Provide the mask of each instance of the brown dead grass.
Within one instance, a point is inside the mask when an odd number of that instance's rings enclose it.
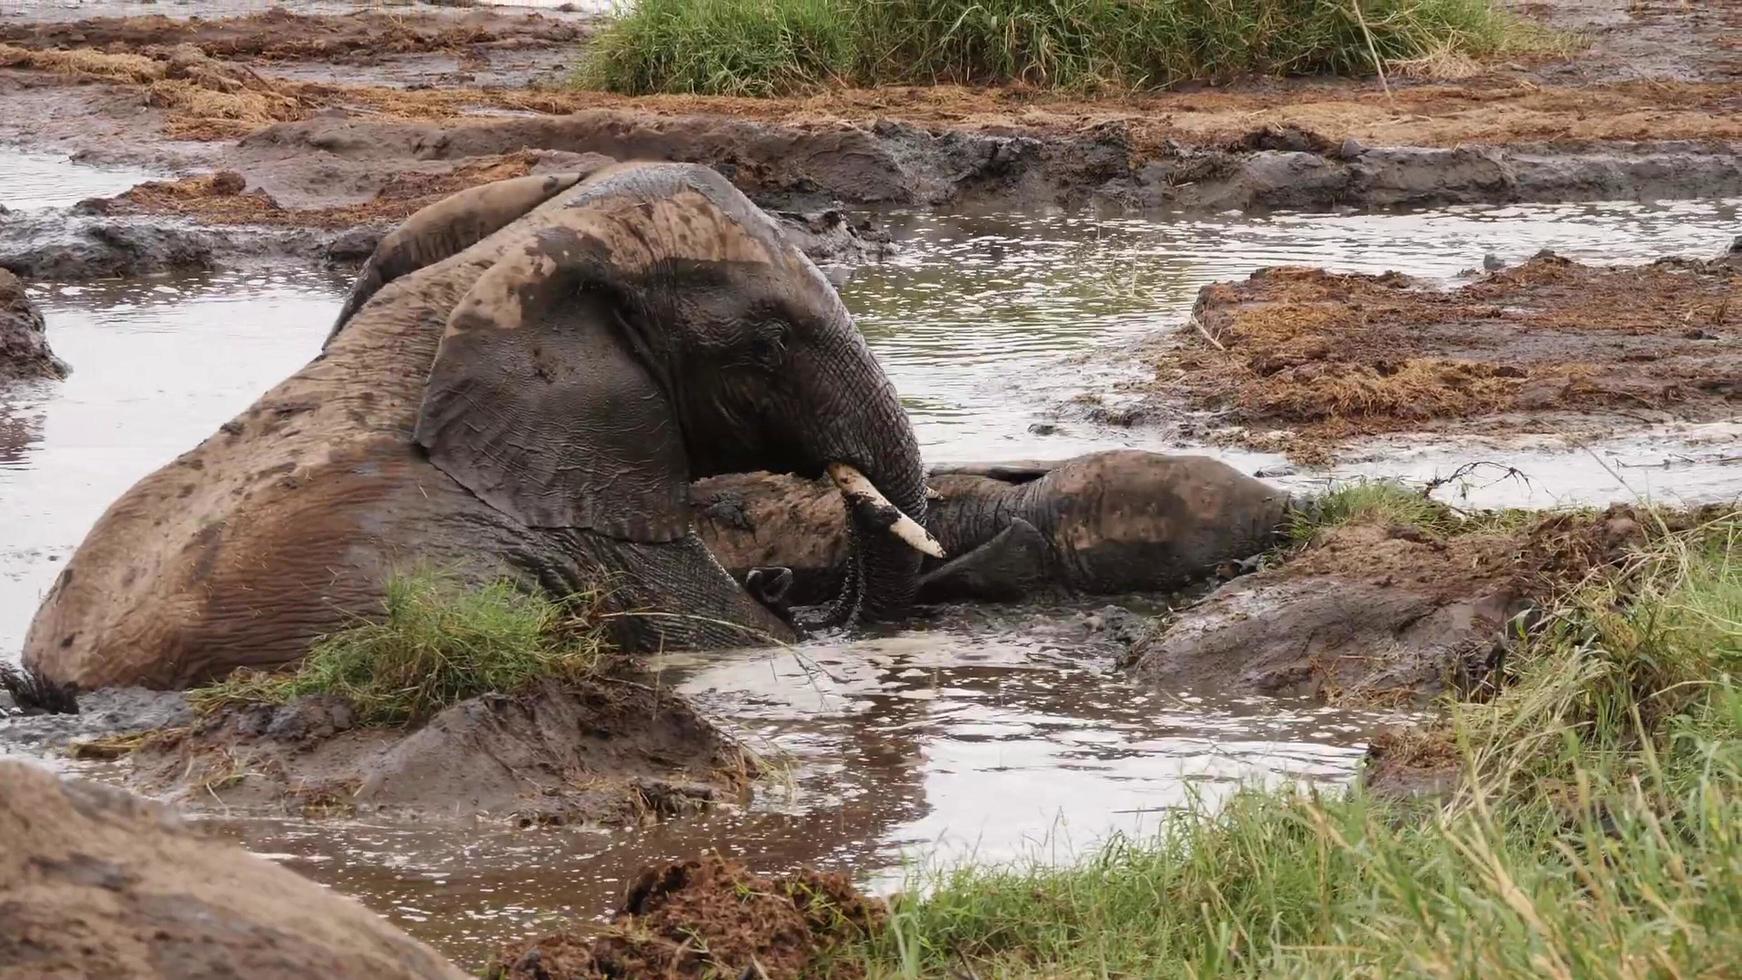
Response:
[[[250,69],[212,61],[195,50],[173,49],[153,57],[130,53],[106,53],[84,48],[69,50],[34,50],[0,43],[0,67],[35,69],[77,79],[138,85],[144,87],[147,104],[168,110],[167,136],[183,139],[229,139],[274,123],[305,118],[314,105],[299,95],[294,85],[271,82]]]
[[[1214,284],[1201,291],[1192,325],[1179,333],[1180,343],[1159,355],[1157,390],[1183,391],[1195,405],[1225,411],[1233,422],[1260,430],[1291,426],[1310,445],[1358,435],[1433,428],[1468,419],[1648,408],[1695,420],[1734,416],[1741,398],[1742,261],[1665,261],[1638,267],[1590,267],[1546,254],[1446,292],[1395,274],[1363,276],[1296,268],[1263,269],[1244,282]]]
[[[88,46],[110,52],[148,52],[167,44],[189,43],[213,58],[243,58],[262,61],[319,60],[368,60],[390,55],[569,44],[583,39],[587,28],[575,21],[481,10],[450,14],[409,11],[358,11],[342,15],[298,14],[280,7],[236,17],[173,18],[159,14],[125,17],[95,17],[79,21],[0,24],[0,40],[30,48]]]
[[[776,879],[753,875],[743,865],[710,854],[701,859],[645,869],[628,890],[625,904],[610,926],[597,936],[568,931],[543,938],[529,946],[507,950],[485,975],[500,980],[592,980],[623,977],[755,977],[784,980],[826,975],[847,978],[864,976],[859,963],[832,956],[881,928],[887,914],[883,902],[860,894],[846,874],[820,872],[806,868]]]

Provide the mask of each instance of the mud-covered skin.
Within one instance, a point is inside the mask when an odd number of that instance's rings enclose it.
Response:
[[[350,980],[458,980],[467,974],[353,901],[268,860],[196,834],[159,805],[95,783],[61,779],[49,771],[19,761],[0,763],[0,980],[90,977],[283,980],[316,977]]]
[[[25,639],[24,660],[51,679],[90,688],[112,685],[186,686],[242,666],[273,666],[300,658],[311,639],[379,609],[385,580],[409,564],[431,564],[475,579],[511,572],[559,596],[603,586],[611,608],[637,614],[616,619],[620,642],[632,648],[720,645],[789,634],[788,626],[732,581],[687,526],[689,478],[723,469],[813,467],[834,459],[857,466],[906,511],[923,518],[925,502],[917,445],[892,389],[821,273],[782,239],[775,223],[711,170],[685,165],[625,165],[601,171],[466,249],[385,283],[314,360],[195,449],[137,483],[99,520],[48,594]],[[885,535],[860,550],[867,606],[891,614],[911,597],[919,557]]]
[[[44,319],[26,295],[21,281],[9,271],[0,268],[0,386],[12,381],[44,378],[57,379],[66,376],[68,366],[54,355],[48,344]]]
[[[1049,586],[1095,594],[1175,588],[1210,572],[1222,562],[1246,557],[1270,546],[1288,505],[1288,494],[1209,458],[1121,450],[1089,454],[1057,463],[1021,462],[934,470],[928,484],[937,492],[924,523],[947,551],[945,561],[927,561],[919,584],[921,601],[960,599],[1010,600]],[[690,494],[698,534],[730,572],[741,579],[760,568],[789,567],[795,577],[784,596],[800,604],[818,601],[835,587],[846,552],[845,518],[840,500],[824,482],[758,472],[699,480]]]

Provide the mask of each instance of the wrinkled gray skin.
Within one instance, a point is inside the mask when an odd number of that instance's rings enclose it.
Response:
[[[813,265],[781,238],[776,224],[712,170],[688,164],[623,164],[577,178],[536,177],[473,189],[414,215],[371,259],[324,352],[201,445],[134,486],[98,521],[41,606],[25,641],[24,662],[55,683],[182,687],[242,666],[273,666],[299,659],[313,638],[378,610],[391,572],[421,562],[479,579],[509,571],[557,595],[603,587],[621,640],[631,648],[720,645],[791,635],[787,624],[737,585],[690,529],[689,481],[708,474],[759,469],[816,474],[831,460],[855,465],[897,506],[923,521],[926,503],[919,450],[895,394],[833,290]],[[859,516],[834,621],[898,616],[913,597],[920,556]]]
[[[1060,462],[1024,462],[953,467],[933,471],[929,484],[941,498],[933,500],[925,524],[946,550],[946,560],[926,560],[919,586],[919,601],[1012,600],[1049,588],[1096,594],[1175,589],[1213,572],[1222,563],[1244,559],[1273,545],[1291,502],[1288,494],[1211,458],[1121,450],[1088,454]],[[790,602],[810,602],[834,588],[846,555],[847,531],[827,484],[784,475],[738,474],[699,480],[692,492],[698,533],[729,571],[776,597],[783,587]],[[769,577],[776,566],[792,570],[790,581]]]

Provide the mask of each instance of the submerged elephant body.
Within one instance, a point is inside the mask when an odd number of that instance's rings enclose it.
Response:
[[[47,678],[88,688],[116,684],[181,687],[245,666],[272,667],[299,659],[313,638],[379,610],[387,577],[411,565],[429,565],[475,579],[510,573],[558,595],[602,587],[612,608],[666,614],[618,620],[626,646],[714,645],[787,632],[786,624],[735,584],[689,527],[688,482],[709,473],[761,468],[817,473],[832,460],[856,466],[899,508],[923,519],[925,500],[918,450],[892,389],[820,272],[783,240],[774,224],[713,171],[685,165],[629,165],[579,177],[523,177],[515,188],[480,187],[417,215],[372,258],[323,353],[197,447],[136,484],[102,516],[49,592],[26,637],[24,661]],[[845,614],[892,615],[911,597],[920,557],[903,544],[863,528],[840,606]]]
[[[934,469],[929,484],[936,493],[925,522],[950,558],[926,563],[919,585],[920,600],[1012,599],[1049,586],[1096,594],[1174,589],[1211,572],[1219,563],[1250,556],[1272,545],[1290,503],[1287,494],[1210,458],[1122,450],[1089,454],[1057,463],[1024,462]],[[793,569],[793,599],[812,603],[836,587],[849,547],[840,505],[827,484],[792,476],[761,473],[719,476],[697,482],[691,497],[699,535],[724,565],[740,579],[758,567],[784,566]]]

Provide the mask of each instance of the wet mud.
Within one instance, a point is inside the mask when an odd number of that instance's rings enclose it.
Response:
[[[1619,504],[1601,512],[1571,512],[1520,520],[1514,528],[1454,527],[1450,529],[1360,521],[1322,532],[1299,551],[1278,553],[1267,568],[1224,585],[1203,599],[1159,620],[1153,632],[1134,643],[1126,660],[1139,678],[1168,690],[1182,686],[1226,693],[1309,696],[1341,704],[1415,704],[1449,690],[1466,696],[1482,686],[1501,664],[1511,643],[1533,624],[1534,611],[1595,571],[1610,569],[1645,538],[1645,525],[1657,518]]]
[[[1665,259],[1643,266],[1591,266],[1544,253],[1514,267],[1492,271],[1450,291],[1398,274],[1348,275],[1303,268],[1264,268],[1243,282],[1205,286],[1189,320],[1153,358],[1152,407],[1179,400],[1218,414],[1225,438],[1321,461],[1357,438],[1395,432],[1581,433],[1672,422],[1707,422],[1735,418],[1742,403],[1742,251],[1713,260]]]
[[[1186,210],[1430,206],[1474,202],[1647,199],[1742,193],[1740,60],[1726,40],[1737,30],[1736,12],[1565,0],[1526,11],[1552,24],[1584,29],[1592,47],[1576,54],[1469,67],[1451,82],[1444,64],[1405,69],[1387,94],[1367,81],[1255,80],[1223,88],[1082,100],[1019,89],[887,88],[765,100],[679,96],[628,98],[425,67],[372,73],[372,67],[433,51],[458,51],[459,62],[486,63],[501,52],[541,51],[571,63],[584,48],[583,27],[572,19],[498,14],[305,16],[282,13],[158,25],[157,18],[9,25],[0,31],[0,87],[15,120],[0,136],[58,143],[68,152],[190,170],[231,169],[290,208],[293,187],[346,185],[364,172],[442,168],[442,162],[534,150],[682,160],[716,165],[761,202],[808,209],[846,204],[1034,207],[1095,201]],[[1634,50],[1641,32],[1654,36],[1657,54],[1642,63]]]
[[[394,929],[356,903],[271,862],[201,836],[165,807],[89,781],[63,780],[47,770],[13,760],[0,760],[0,899],[0,977],[9,980],[96,976],[149,978],[242,976],[264,980],[310,977],[451,980],[466,976],[432,949]]]
[[[0,387],[12,381],[44,378],[57,379],[65,376],[68,369],[65,363],[55,356],[48,343],[43,316],[26,294],[23,285],[16,275],[0,267]]]
[[[743,796],[758,767],[752,755],[702,717],[684,700],[632,678],[604,677],[579,689],[546,683],[514,694],[485,695],[452,705],[413,729],[361,725],[351,704],[336,697],[306,697],[281,706],[239,704],[214,708],[180,727],[160,728],[144,736],[80,741],[74,752],[99,755],[109,745],[126,754],[129,785],[195,812],[265,815],[330,816],[382,815],[397,819],[471,821],[482,818],[523,826],[620,826],[687,813]]]
[[[366,197],[335,191],[338,181],[319,193],[307,188],[293,193],[305,206],[287,208],[262,187],[251,187],[237,171],[221,170],[194,177],[143,182],[116,196],[85,198],[69,207],[0,213],[0,267],[27,279],[63,282],[297,264],[347,268],[364,262],[382,237],[415,212],[458,191],[481,184],[531,174],[590,172],[612,160],[599,154],[527,151],[469,158],[449,169],[372,172]],[[833,276],[842,277],[853,267],[885,258],[895,250],[887,233],[871,219],[832,209],[775,211],[792,243]],[[318,167],[305,176],[315,181]]]
[[[587,923],[575,931],[548,935],[528,946],[507,949],[484,975],[499,980],[590,980],[621,977],[763,977],[774,980],[821,976],[850,978],[863,976],[863,968],[841,953],[884,928],[888,913],[882,901],[862,894],[846,875],[804,868],[776,877],[757,876],[742,864],[710,854],[696,860],[646,868],[628,888],[624,904],[603,931]]]

